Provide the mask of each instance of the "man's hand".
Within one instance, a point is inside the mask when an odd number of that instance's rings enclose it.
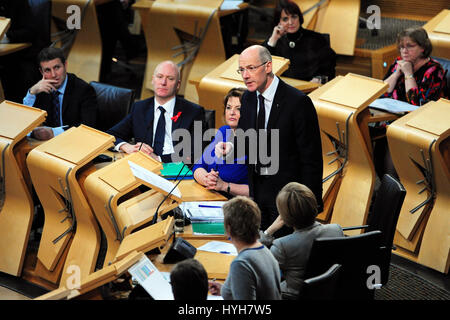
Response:
[[[233,144],[230,142],[220,142],[216,144],[215,149],[215,154],[217,158],[225,158],[233,149]]]
[[[48,140],[54,137],[54,135],[53,130],[49,127],[37,127],[32,131],[32,135],[31,136],[38,140],[44,140],[42,141]]]
[[[210,280],[208,282],[209,293],[210,291],[211,295],[219,296],[221,294],[221,290],[222,284],[218,282]]]
[[[42,92],[50,93],[53,91],[57,90],[54,86],[55,82],[56,84],[58,82],[56,80],[46,79],[45,80],[44,75],[41,80],[34,85],[34,86],[30,88],[30,94],[35,95],[36,95]]]
[[[120,150],[128,154],[134,153],[140,151],[147,154],[151,156],[153,154],[153,149],[148,145],[144,143],[140,142],[137,143],[133,145],[128,143],[124,143],[124,144],[120,146]]]

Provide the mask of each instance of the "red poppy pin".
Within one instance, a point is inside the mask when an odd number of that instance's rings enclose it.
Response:
[[[177,115],[176,115],[172,117],[171,116],[171,120],[174,120],[172,121],[177,122],[178,119],[182,113],[183,112],[178,112]]]

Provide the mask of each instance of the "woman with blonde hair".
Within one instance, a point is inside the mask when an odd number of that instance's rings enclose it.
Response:
[[[317,214],[317,206],[315,196],[309,188],[302,184],[295,182],[291,182],[284,186],[277,196],[276,203],[280,218],[288,227],[292,227],[295,231],[291,234],[274,240],[270,250],[278,262],[284,278],[281,284],[282,295],[283,299],[296,299],[300,292],[306,267],[313,241],[319,237],[339,237],[343,236],[342,228],[337,224],[331,224],[325,225],[315,221]]]

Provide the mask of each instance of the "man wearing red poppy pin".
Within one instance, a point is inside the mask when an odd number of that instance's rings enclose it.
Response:
[[[136,102],[127,116],[117,124],[107,131],[116,137],[115,150],[130,153],[141,151],[162,162],[174,162],[175,146],[180,141],[174,141],[172,137],[175,130],[180,129],[185,129],[189,131],[191,140],[191,146],[189,154],[176,155],[189,162],[193,160],[194,140],[194,125],[198,120],[202,125],[202,131],[205,126],[205,117],[203,108],[176,95],[181,83],[180,76],[180,72],[178,67],[173,61],[163,61],[155,69],[152,80],[155,96],[151,98]],[[133,137],[136,143],[129,143]]]

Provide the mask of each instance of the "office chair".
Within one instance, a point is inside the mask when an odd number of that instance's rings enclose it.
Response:
[[[337,288],[342,266],[339,264],[333,264],[326,272],[322,274],[315,277],[304,280],[300,293],[299,298],[301,300],[332,300],[337,298],[336,294]]]
[[[389,267],[391,259],[391,249],[395,249],[393,246],[393,240],[395,233],[397,223],[404,199],[406,194],[406,190],[398,180],[387,174],[385,174],[382,178],[380,187],[376,195],[371,212],[368,218],[368,225],[362,226],[342,228],[344,231],[354,229],[365,228],[367,232],[378,230],[382,232],[381,240],[382,250],[382,258],[380,267],[382,272],[381,279],[381,284],[385,285],[387,283],[389,275]]]
[[[115,86],[94,81],[89,84],[95,89],[97,96],[98,109],[97,118],[97,124],[95,128],[104,131],[108,130],[125,117],[129,112],[132,104],[133,104],[135,96],[135,91],[132,89],[123,88]]]
[[[341,272],[336,288],[336,298],[346,300],[373,300],[374,292],[373,288],[368,287],[370,272],[368,273],[370,266],[379,266],[381,261],[382,234],[381,231],[373,231],[354,236],[333,238],[327,237],[315,239],[312,246],[310,255],[305,272],[306,279],[318,276],[326,272],[330,265],[337,264],[343,265]]]

